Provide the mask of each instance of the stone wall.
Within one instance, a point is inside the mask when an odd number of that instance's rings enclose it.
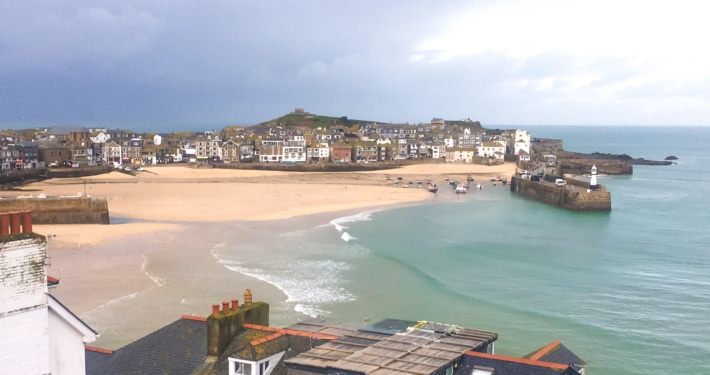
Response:
[[[34,224],[110,224],[108,205],[106,199],[98,199],[86,197],[57,197],[55,198],[22,198],[0,199],[0,212],[32,210],[32,220]]]
[[[599,188],[593,191],[587,191],[589,184],[582,181],[572,180],[567,180],[568,184],[574,188],[567,188],[557,187],[553,183],[532,181],[518,177],[513,177],[510,183],[511,191],[525,197],[573,211],[611,211],[611,197],[603,185],[599,185]]]

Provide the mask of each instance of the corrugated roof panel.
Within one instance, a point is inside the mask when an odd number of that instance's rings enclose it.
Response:
[[[381,366],[385,366],[393,361],[393,358],[382,356],[375,355],[371,354],[364,354],[359,352],[351,355],[344,359],[345,360],[359,363],[363,363]]]
[[[342,370],[346,370],[365,373],[371,373],[380,368],[380,366],[375,365],[358,363],[345,360],[340,360],[329,365],[329,367],[336,368]]]
[[[425,345],[433,341],[433,338],[423,337],[419,337],[411,335],[394,335],[384,341],[389,341],[403,343],[407,343],[413,345],[422,346],[420,345]]]
[[[418,355],[415,353],[411,353],[399,359],[398,362],[426,364],[426,365],[438,368],[443,366],[450,362],[454,359],[437,358],[425,356]]]
[[[443,351],[430,348],[426,347],[424,348],[420,348],[411,353],[415,355],[436,358],[441,358],[449,361],[459,357],[463,355],[463,352],[459,353],[455,353],[447,351]]]
[[[301,355],[285,360],[286,363],[291,364],[321,368],[325,368],[329,364],[333,363],[333,361],[328,361],[317,358],[310,357]]]
[[[390,369],[382,368],[380,368],[372,373],[372,375],[410,375],[410,373],[408,372],[398,371]]]
[[[430,374],[441,366],[437,366],[429,365],[421,363],[414,363],[398,361],[387,366],[387,368],[399,371],[403,371],[414,374]]]
[[[392,358],[398,358],[404,356],[409,352],[405,351],[397,350],[380,347],[375,347],[371,346],[366,348],[361,351],[363,353],[378,355],[384,356]]]
[[[479,345],[468,346],[470,345],[458,345],[445,342],[433,342],[426,346],[433,349],[435,349],[454,352],[458,353],[462,353],[477,347]]]
[[[372,346],[388,348],[396,350],[405,351],[410,351],[415,349],[419,346],[409,343],[404,343],[391,341],[387,340],[383,340],[383,341],[378,342]]]

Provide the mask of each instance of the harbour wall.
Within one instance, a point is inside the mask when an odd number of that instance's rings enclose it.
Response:
[[[517,177],[512,177],[510,185],[511,191],[522,196],[529,198],[548,204],[575,211],[611,211],[611,196],[603,185],[597,185],[597,189],[593,190],[589,190],[589,183],[571,179],[566,180],[568,187],[559,187],[550,182],[538,181],[534,181]]]
[[[34,224],[110,224],[108,205],[106,199],[98,199],[87,197],[54,197],[40,198],[32,197],[28,198],[23,197],[19,198],[8,198],[0,199],[0,212],[32,210],[32,220]]]

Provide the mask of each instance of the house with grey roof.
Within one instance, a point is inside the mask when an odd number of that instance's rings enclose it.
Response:
[[[471,351],[485,353],[493,352],[493,343],[499,337],[496,333],[465,328],[454,325],[422,321],[409,321],[393,319],[386,319],[351,332],[347,332],[334,339],[290,359],[284,361],[289,374],[379,374],[383,375],[410,374],[452,374],[466,352]]]
[[[54,138],[61,142],[71,142],[88,146],[90,141],[90,132],[87,128],[80,126],[53,126],[47,133],[50,138]]]

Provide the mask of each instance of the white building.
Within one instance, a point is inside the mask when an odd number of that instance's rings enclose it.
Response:
[[[105,143],[111,138],[110,134],[106,133],[102,131],[95,136],[89,138],[92,143],[96,143],[101,144]]]
[[[519,155],[520,150],[524,150],[527,154],[531,154],[530,153],[531,138],[529,132],[522,130],[515,130],[514,149],[514,155]]]
[[[481,146],[477,149],[479,158],[480,157],[498,159],[504,159],[505,151],[506,147],[504,141],[493,141],[489,142],[483,142]]]
[[[12,224],[14,215],[21,215],[22,229],[11,226],[10,234],[26,238],[7,242],[0,238],[0,274],[4,276],[0,281],[0,331],[4,337],[0,341],[0,374],[85,374],[85,353],[84,344],[95,341],[97,334],[48,293],[47,278],[45,267],[46,251],[46,243],[44,239],[31,234],[31,214],[28,210],[23,212],[0,213],[0,216],[9,216]]]
[[[283,146],[282,150],[283,154],[282,158],[282,162],[287,163],[302,163],[306,161],[306,149],[305,140],[304,136],[300,135],[293,135],[283,142]]]
[[[320,143],[315,143],[306,149],[306,153],[307,159],[312,160],[323,160],[325,161],[329,160],[330,154],[330,150],[329,146],[327,142],[318,142]]]

